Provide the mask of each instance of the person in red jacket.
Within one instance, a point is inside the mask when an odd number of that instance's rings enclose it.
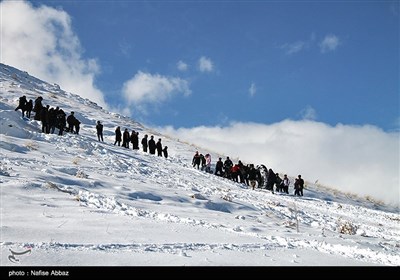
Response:
[[[231,169],[231,175],[232,179],[236,182],[238,182],[238,177],[240,173],[240,166],[237,164],[235,164]]]

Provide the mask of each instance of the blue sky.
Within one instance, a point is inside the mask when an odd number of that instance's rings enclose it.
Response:
[[[399,1],[391,1],[187,1],[31,1],[31,7],[36,10],[44,6],[63,11],[69,16],[69,29],[81,44],[74,50],[82,61],[95,61],[96,70],[90,69],[82,72],[93,72],[93,85],[103,96],[109,108],[127,113],[136,119],[150,125],[182,127],[226,125],[232,121],[257,122],[269,124],[288,119],[299,120],[304,118],[335,125],[339,123],[360,125],[371,124],[389,131],[399,128]]]

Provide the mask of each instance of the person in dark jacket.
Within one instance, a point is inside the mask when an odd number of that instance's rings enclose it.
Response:
[[[40,113],[43,107],[42,102],[43,98],[40,96],[36,98],[34,104],[35,102],[33,110],[35,113],[34,120],[39,120],[40,122]]]
[[[55,108],[57,109],[51,108],[50,109],[48,113],[48,125],[50,133],[53,134],[55,130],[57,123],[57,115],[59,111],[59,107]]]
[[[201,159],[198,151],[196,151],[194,157],[193,155],[192,164],[195,169],[197,165],[197,168],[198,170],[201,162]]]
[[[151,137],[150,135],[150,140],[148,141],[149,153],[151,154],[155,154],[156,149],[156,145],[153,134]]]
[[[273,194],[274,192],[273,187],[276,181],[276,176],[273,170],[270,168],[268,171],[267,181],[266,188],[268,190],[270,190]]]
[[[131,137],[131,141],[133,150],[138,150],[139,148],[139,141],[138,134],[140,133],[133,131],[135,130],[132,130]]]
[[[80,127],[81,122],[77,119],[75,119],[74,126],[73,124],[75,131],[75,132],[78,136],[79,135]]]
[[[203,171],[205,170],[206,164],[206,159],[204,155],[202,154],[200,154],[201,169]]]
[[[248,172],[250,168],[249,164],[243,164],[243,166],[241,166],[241,173],[243,178],[243,182],[241,182],[247,185],[247,186],[251,185],[249,183],[248,176]]]
[[[30,118],[31,116],[31,112],[33,108],[33,102],[31,98],[26,104],[26,117]]]
[[[258,180],[259,180],[258,174],[259,174],[257,170],[254,168],[254,164],[250,164],[250,169],[249,169],[247,174],[247,178],[249,181],[249,183],[253,190],[254,190]]]
[[[157,154],[158,156],[162,157],[162,149],[161,138],[159,138],[156,144]]]
[[[280,179],[279,173],[274,174],[276,175],[275,184],[276,188],[276,192],[284,192],[283,181],[281,177]]]
[[[103,123],[102,125],[100,121],[97,121],[97,125],[96,126],[98,141],[100,141],[104,142],[103,137]]]
[[[304,181],[301,177],[301,175],[298,175],[298,178],[295,179],[295,181],[294,185],[295,191],[294,195],[303,196]]]
[[[60,109],[57,115],[57,123],[56,125],[59,129],[59,134],[57,135],[63,135],[63,132],[66,125],[66,115],[62,109]]]
[[[27,100],[25,95],[23,95],[23,96],[19,98],[19,104],[15,110],[16,111],[20,109],[21,109],[22,113],[22,119],[25,115],[26,107]]]
[[[240,183],[244,183],[244,179],[245,177],[243,176],[245,172],[244,168],[244,164],[240,161],[242,160],[239,160],[237,165],[239,166],[239,171],[238,175],[240,180]]]
[[[127,128],[124,130],[123,137],[123,142],[122,146],[126,148],[129,148],[130,136],[128,129]]]
[[[120,126],[118,126],[115,131],[115,140],[114,144],[115,146],[117,142],[119,147],[120,146],[122,139],[122,133],[120,129]]]
[[[142,146],[143,150],[143,152],[147,152],[148,144],[148,136],[147,134],[145,135],[144,136],[141,141]]]
[[[67,118],[67,123],[68,125],[67,132],[69,132],[73,133],[74,131],[73,126],[74,128],[75,121],[76,119],[74,115],[74,114],[73,110]]]
[[[220,157],[216,164],[215,171],[215,173],[214,174],[218,176],[223,176],[223,165],[222,158]]]
[[[168,158],[168,149],[167,151],[168,147],[166,146],[164,146],[163,151],[162,149],[165,158]]]
[[[42,132],[48,134],[50,131],[48,121],[49,123],[48,111],[49,113],[49,105],[45,106],[47,107],[43,107],[40,113],[40,119],[42,123]]]
[[[47,115],[47,127],[50,134],[52,130],[51,129],[54,125],[55,116],[53,115],[55,115],[54,108],[52,107],[48,110]]]
[[[231,169],[233,166],[233,162],[229,159],[231,158],[227,157],[224,163],[224,176],[229,179],[231,179]]]

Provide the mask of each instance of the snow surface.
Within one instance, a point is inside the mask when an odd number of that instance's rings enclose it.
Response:
[[[105,111],[94,103],[31,76],[25,72],[0,64],[0,121],[1,247],[0,266],[11,266],[196,266],[400,266],[400,217],[398,209],[307,182],[303,197],[294,197],[292,185],[288,195],[258,189],[252,190],[243,185],[192,168],[191,161],[195,150],[206,153],[203,149],[158,133],[122,115]],[[20,111],[14,111],[21,95],[26,95],[28,100],[42,95],[44,105],[59,106],[68,114],[71,110],[82,123],[80,135],[66,133],[62,136],[41,133],[41,124],[34,120],[22,119]],[[114,130],[118,126],[139,132],[139,140],[145,134],[154,135],[155,139],[162,138],[163,145],[167,145],[170,157],[166,159],[130,149],[114,146]],[[104,124],[104,143],[97,142],[95,126],[97,119]],[[213,163],[221,155],[212,153]],[[11,252],[24,253],[17,256]]]

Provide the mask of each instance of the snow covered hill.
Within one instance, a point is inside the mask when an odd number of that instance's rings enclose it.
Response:
[[[207,152],[198,147],[158,133],[126,117],[106,111],[94,103],[31,76],[25,72],[0,64],[0,117],[1,251],[0,266],[72,266],[103,265],[136,266],[159,265],[252,266],[377,265],[400,266],[400,220],[399,209],[383,205],[308,183],[302,197],[294,197],[292,185],[289,195],[249,189],[245,186],[192,168],[190,162],[195,151]],[[44,105],[59,106],[68,114],[71,110],[82,123],[79,135],[66,133],[62,136],[41,133],[41,124],[33,119],[22,119],[20,111],[14,112],[21,95],[26,95],[28,100],[42,95]],[[139,140],[144,134],[153,135],[169,147],[169,158],[158,157],[140,151],[114,146],[114,130],[118,126],[139,132]],[[104,124],[104,143],[97,140],[95,125],[98,119]],[[221,155],[211,153],[214,161]]]

